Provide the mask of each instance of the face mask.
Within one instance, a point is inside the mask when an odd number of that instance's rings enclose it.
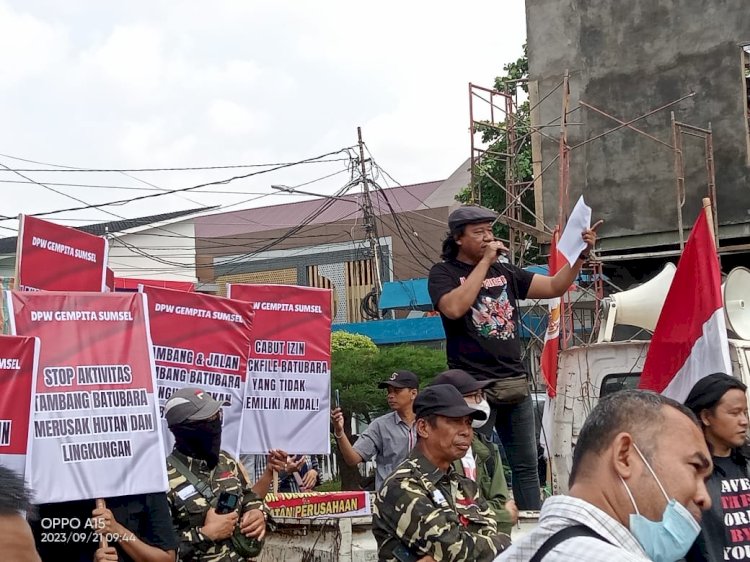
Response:
[[[483,427],[487,422],[489,418],[490,412],[490,407],[485,398],[480,403],[476,404],[468,404],[473,409],[484,413],[486,417],[482,420],[472,419],[472,428],[477,429]]]
[[[217,466],[221,443],[222,422],[220,418],[212,421],[202,421],[182,424],[174,426],[171,429],[175,437],[175,447],[184,454],[190,457],[206,461],[208,467],[212,469]]]
[[[661,521],[651,521],[640,514],[632,494],[624,480],[620,478],[637,513],[630,515],[629,524],[630,530],[641,545],[650,559],[656,562],[674,562],[683,558],[694,542],[700,531],[700,526],[686,508],[674,499],[670,500],[652,468],[635,444],[634,448],[657,483],[667,502]]]

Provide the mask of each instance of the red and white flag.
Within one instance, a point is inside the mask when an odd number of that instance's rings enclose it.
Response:
[[[553,407],[556,394],[559,345],[563,301],[561,297],[549,299],[548,304],[549,314],[543,349],[541,357],[541,369],[547,388],[547,398],[544,405],[540,438],[540,442],[544,449],[545,458],[552,459],[551,449],[553,434]],[[558,226],[554,232],[552,238],[548,263],[548,272],[550,276],[555,275],[567,262],[566,258],[557,248],[560,233]]]
[[[650,344],[643,371],[640,379],[639,388],[653,390],[683,403],[691,389],[699,379],[716,372],[731,373],[727,336],[722,298],[720,270],[715,246],[705,213],[701,212],[684,249]]]
[[[562,310],[562,299],[558,297],[548,300],[549,316],[543,349],[541,357],[541,368],[547,387],[547,395],[552,398],[556,396],[557,371],[561,314]],[[559,236],[559,228],[553,233],[548,264],[549,275],[553,276],[561,269],[566,262],[565,257],[556,249]]]

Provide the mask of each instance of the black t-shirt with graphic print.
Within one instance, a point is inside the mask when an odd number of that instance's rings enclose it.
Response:
[[[730,457],[713,457],[714,471],[707,482],[707,488],[711,497],[711,508],[703,512],[701,523],[701,533],[685,559],[690,562],[750,560],[750,472],[745,458],[735,453]]]
[[[521,348],[518,335],[519,319],[516,303],[516,299],[525,299],[534,274],[509,264],[499,263],[492,265],[488,271],[482,288],[474,305],[463,317],[452,320],[440,313],[446,336],[446,351],[448,365],[452,368],[463,369],[479,379],[495,379],[524,374],[526,370],[521,359]],[[456,260],[449,260],[434,265],[429,272],[428,288],[435,309],[442,296],[461,285],[470,274],[475,266]]]

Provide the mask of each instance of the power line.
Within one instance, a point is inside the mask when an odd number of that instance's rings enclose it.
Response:
[[[99,184],[88,184],[57,182],[44,182],[45,185],[49,186],[83,188],[104,189],[142,191],[171,191],[166,188],[159,187],[128,174],[134,180],[143,182],[152,187],[129,186],[121,185]],[[268,192],[250,191],[214,190],[200,190],[199,194],[250,195],[261,195],[268,194]],[[320,181],[348,171],[348,169],[343,169],[333,173],[311,181],[306,182],[294,187],[299,187]],[[0,183],[25,185],[30,184],[38,184],[33,180],[18,180],[0,179]],[[200,202],[190,201],[198,205],[205,206]],[[60,220],[71,220],[69,219],[57,219]]]
[[[141,168],[102,168],[80,167],[51,163],[42,162],[1,153],[0,156],[11,159],[35,164],[43,166],[49,166],[54,167],[46,169],[34,168],[24,168],[12,169],[8,168],[8,171],[29,172],[71,172],[104,173],[147,172],[197,171],[232,169],[237,169],[284,166],[297,164],[294,162],[283,162],[252,164],[221,165],[203,166],[181,167]],[[339,158],[337,159],[316,160],[316,163],[347,161],[350,158]],[[345,150],[353,148],[348,146]],[[330,153],[326,156],[335,154],[337,153]]]
[[[218,265],[225,265],[234,263],[238,264],[228,271],[222,273],[222,275],[229,275],[242,265],[242,262],[260,253],[264,252],[288,239],[292,235],[298,233],[301,229],[308,225],[316,218],[332,206],[336,199],[335,198],[346,192],[351,186],[353,182],[348,182],[333,195],[328,197],[321,206],[300,222],[300,224],[292,228],[279,238],[265,245],[258,250],[234,257]],[[349,216],[356,213],[360,209],[356,209],[347,216]],[[342,217],[340,220],[347,217]]]
[[[110,206],[122,205],[136,201],[144,200],[171,194],[191,191],[205,187],[215,185],[225,185],[237,180],[255,176],[303,164],[312,163],[328,156],[344,152],[348,152],[348,147],[317,156],[292,163],[286,163],[275,167],[228,178],[223,180],[219,180],[200,184],[193,186],[171,190],[167,193],[157,193],[144,195],[136,197],[97,204],[87,204],[84,206],[74,207],[52,211],[33,214],[29,216],[47,216],[67,212]],[[9,216],[0,216],[0,220],[8,220],[14,218]]]
[[[32,179],[29,177],[15,170],[13,170],[1,162],[0,161],[0,166],[4,168],[8,171],[12,172],[34,184],[38,185],[46,189],[62,196],[81,203],[88,205],[85,201],[77,197],[68,194]],[[124,219],[125,218],[109,211],[101,210],[110,215],[120,219]],[[11,216],[6,218],[12,218]]]

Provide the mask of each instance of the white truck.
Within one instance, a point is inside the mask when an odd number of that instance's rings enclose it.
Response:
[[[616,324],[623,324],[653,331],[657,322],[676,270],[674,264],[668,263],[661,272],[648,282],[636,288],[615,294],[605,300],[605,313],[601,325],[598,342],[592,345],[568,348],[559,354],[557,378],[557,394],[550,406],[552,418],[548,426],[551,459],[552,493],[567,493],[573,451],[584,420],[601,397],[625,388],[637,388],[649,346],[649,340],[610,341]],[[746,306],[746,301],[750,301],[750,270],[738,266],[730,272],[722,288],[726,324],[730,331],[744,339],[728,339],[733,375],[750,386],[750,310]]]
[[[552,405],[551,442],[550,449],[551,457],[553,493],[567,493],[568,481],[572,464],[572,453],[583,423],[589,413],[601,397],[625,388],[637,387],[649,345],[648,341],[631,340],[598,343],[588,346],[572,347],[559,353],[557,394]],[[729,345],[733,374],[750,386],[750,341],[730,339]]]

